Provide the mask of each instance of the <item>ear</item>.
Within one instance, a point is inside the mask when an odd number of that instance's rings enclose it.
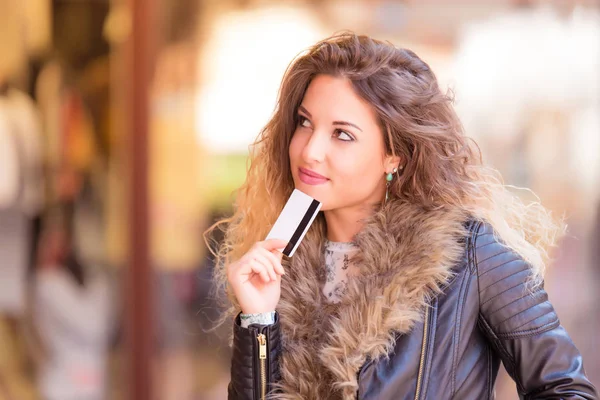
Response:
[[[389,155],[385,157],[384,162],[384,168],[386,173],[391,172],[395,169],[393,168],[399,169],[400,164],[402,159],[398,156]]]

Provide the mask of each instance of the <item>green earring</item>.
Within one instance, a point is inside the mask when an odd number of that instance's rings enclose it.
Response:
[[[384,204],[386,204],[389,198],[389,187],[393,178],[393,174],[397,172],[397,168],[394,168],[393,172],[387,173],[386,178],[386,190]]]
[[[394,175],[397,171],[397,168],[394,168],[392,172],[387,173],[386,177],[386,181],[389,182],[391,182],[393,179],[393,173]],[[401,166],[400,168],[402,168]]]

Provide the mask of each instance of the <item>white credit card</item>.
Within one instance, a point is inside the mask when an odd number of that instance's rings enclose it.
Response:
[[[288,245],[283,249],[278,249],[288,257],[292,256],[314,220],[321,207],[321,203],[308,195],[296,189],[294,190],[268,235],[266,239],[278,239],[288,241]]]

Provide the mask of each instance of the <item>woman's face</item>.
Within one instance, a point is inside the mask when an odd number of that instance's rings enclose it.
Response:
[[[289,147],[290,164],[295,187],[321,202],[323,211],[357,207],[376,203],[382,201],[385,194],[385,174],[398,166],[398,157],[386,156],[382,132],[377,122],[376,113],[369,104],[355,93],[350,80],[326,75],[317,75],[310,84],[298,110],[298,123]]]

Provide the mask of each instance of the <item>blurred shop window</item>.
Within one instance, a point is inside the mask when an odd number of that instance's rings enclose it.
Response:
[[[83,265],[73,250],[72,234],[65,222],[68,218],[60,222],[52,221],[43,231],[36,271],[33,279],[32,304],[35,333],[39,341],[37,349],[38,373],[38,387],[44,400],[104,400],[108,389],[107,368],[110,341],[114,325],[114,308],[112,288],[107,275],[99,270],[92,270]]]
[[[463,30],[455,59],[457,108],[468,135],[475,137],[492,165],[500,169],[509,182],[522,186],[532,187],[551,208],[558,209],[573,205],[565,202],[565,191],[574,197],[597,199],[600,195],[597,183],[600,179],[600,158],[597,153],[600,146],[600,112],[600,11],[576,5],[570,14],[565,15],[549,5],[528,9],[521,9],[469,24]],[[593,210],[589,208],[580,211],[586,219]],[[559,188],[562,193],[556,192],[554,188]]]
[[[325,36],[323,28],[314,14],[307,7],[273,6],[227,13],[216,19],[209,39],[199,55],[198,101],[196,107],[196,127],[198,137],[210,150],[221,153],[246,153],[248,148],[269,118],[273,110],[281,77],[290,61],[302,50]]]
[[[31,222],[41,211],[44,202],[43,181],[41,166],[41,131],[39,117],[34,104],[26,94],[5,84],[0,87],[0,139],[3,155],[0,159],[0,170],[2,174],[0,181],[0,258],[1,262],[0,267],[0,312],[18,316],[23,313],[26,273],[30,262],[31,240]]]
[[[41,210],[43,199],[43,188],[41,170],[39,119],[32,101],[26,94],[10,87],[3,81],[0,74],[0,398],[32,399],[35,394],[32,388],[25,352],[26,346],[22,339],[22,325],[26,312],[26,278],[31,259],[32,239],[32,222]]]

